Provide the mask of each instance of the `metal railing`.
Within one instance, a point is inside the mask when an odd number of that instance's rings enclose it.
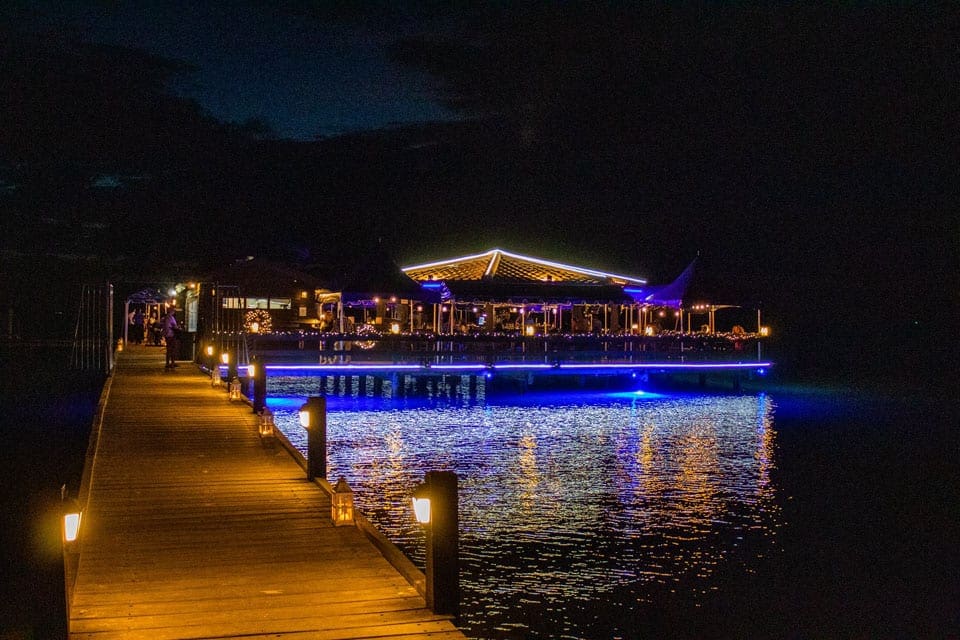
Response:
[[[71,367],[77,370],[111,372],[114,364],[113,287],[111,283],[91,285],[83,285],[81,289],[71,354]]]

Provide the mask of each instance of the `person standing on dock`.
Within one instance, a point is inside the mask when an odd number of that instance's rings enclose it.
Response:
[[[179,327],[175,315],[175,307],[170,306],[162,322],[162,329],[166,347],[166,363],[165,368],[176,368],[176,356],[179,340],[178,341]]]

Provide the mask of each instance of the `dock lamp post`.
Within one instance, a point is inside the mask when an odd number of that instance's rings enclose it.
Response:
[[[254,356],[252,367],[251,375],[253,379],[253,413],[259,413],[264,409],[266,402],[266,366],[258,357]]]
[[[416,520],[425,527],[426,539],[426,554],[425,571],[426,581],[425,598],[427,607],[437,614],[452,616],[455,620],[459,615],[459,563],[458,540],[458,479],[455,473],[447,471],[431,471],[426,474],[424,482],[415,489],[411,498]]]
[[[311,396],[299,410],[300,424],[308,431],[307,462],[306,476],[309,481],[315,478],[326,478],[326,398],[322,396]]]

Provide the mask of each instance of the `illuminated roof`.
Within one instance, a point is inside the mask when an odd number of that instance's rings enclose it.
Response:
[[[498,249],[492,249],[484,253],[466,256],[406,267],[402,269],[409,277],[420,282],[432,280],[451,281],[497,280],[515,282],[557,282],[587,284],[647,284],[644,279],[559,263],[512,253]]]

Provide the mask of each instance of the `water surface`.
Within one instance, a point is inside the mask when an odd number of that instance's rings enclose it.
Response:
[[[765,394],[727,395],[670,395],[631,391],[616,393],[525,394],[470,403],[441,397],[423,402],[358,395],[328,398],[329,477],[345,476],[355,490],[358,507],[413,559],[422,563],[422,533],[409,512],[409,493],[429,469],[455,470],[460,479],[462,627],[476,638],[632,637],[648,612],[676,592],[693,608],[719,590],[732,565],[747,576],[766,555],[777,554],[781,517],[771,476],[776,467],[775,401]],[[305,396],[316,391],[316,378],[274,378],[269,390],[278,425],[303,452],[307,445],[294,413]]]

